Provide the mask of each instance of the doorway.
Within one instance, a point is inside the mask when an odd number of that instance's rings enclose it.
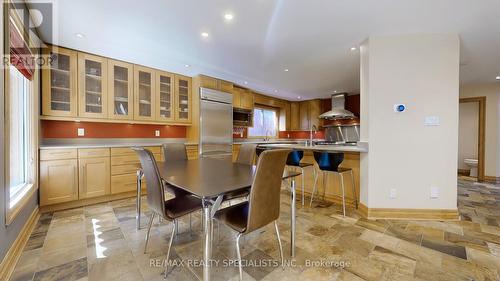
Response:
[[[477,177],[477,181],[484,181],[485,175],[484,176],[485,140],[485,115],[486,97],[472,97],[470,98],[460,98],[459,101],[460,108],[459,113],[459,143],[458,160],[459,174],[464,174],[474,169],[473,160],[477,160],[477,176],[473,174],[473,177]]]

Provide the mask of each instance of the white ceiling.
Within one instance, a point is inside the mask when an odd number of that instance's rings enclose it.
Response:
[[[369,36],[411,33],[459,33],[461,40],[461,83],[493,82],[500,71],[500,0],[268,0],[247,0],[243,1],[219,0],[202,1],[194,0],[53,0],[56,9],[54,39],[50,43],[192,76],[201,73],[229,80],[241,84],[248,80],[248,87],[288,99],[327,97],[334,91],[357,91],[359,87],[359,53],[349,49],[358,45]],[[226,11],[234,14],[233,22],[225,22],[223,15]],[[41,34],[47,38],[49,28],[42,28]],[[200,36],[200,32],[209,32],[209,37],[205,39]],[[85,34],[85,38],[78,38],[75,33]]]

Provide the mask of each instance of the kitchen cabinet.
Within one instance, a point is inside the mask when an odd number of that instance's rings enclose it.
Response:
[[[107,59],[102,57],[97,56],[84,53],[78,53],[78,95],[79,97],[78,102],[79,107],[78,116],[80,117],[97,118],[107,118],[108,107],[107,106],[108,99],[107,92],[107,79],[108,75],[107,70]]]
[[[175,121],[181,123],[191,123],[191,106],[192,92],[191,88],[192,80],[190,77],[179,75],[175,75],[175,81],[174,83],[175,87],[174,92],[175,90]]]
[[[321,113],[321,104],[320,100],[308,100],[310,101],[294,102],[290,102],[290,130],[301,130],[303,131],[310,130],[311,126],[314,125],[319,129],[320,121],[318,117]]]
[[[232,92],[233,96],[233,107],[238,108],[250,110],[253,110],[254,104],[254,99],[253,94],[250,90],[242,88],[236,87],[234,87]]]
[[[186,150],[187,159],[189,160],[198,159],[199,155],[199,151],[198,146],[197,144],[188,144],[185,146]]]
[[[290,128],[292,131],[296,130],[300,130],[300,112],[299,103],[297,102],[293,102],[291,103],[290,104]]]
[[[127,146],[123,148],[111,148],[111,183],[110,194],[116,194],[134,191],[136,190],[136,172],[140,165],[140,161],[136,152]],[[151,151],[157,161],[162,161],[162,156],[161,149],[158,145],[153,147],[144,147]],[[146,190],[146,180],[143,178],[142,190]]]
[[[52,46],[51,47],[42,49],[45,60],[49,65],[42,68],[42,114],[48,116],[72,117],[76,117],[78,113],[77,82],[77,52],[73,50]]]
[[[203,75],[200,75],[200,87],[208,88],[225,92],[230,93],[232,92],[233,88],[233,83],[215,78]]]
[[[110,152],[109,148],[102,148],[98,149],[78,149],[79,188],[79,199],[82,199],[106,195],[110,194]]]
[[[59,203],[73,201],[78,199],[78,171],[77,154],[76,149],[54,149],[54,150],[40,151],[40,205],[43,206]]]
[[[128,63],[109,59],[108,62],[108,76],[109,80],[108,85],[108,94],[109,98],[108,103],[108,118],[113,119],[117,119],[132,120],[134,117],[133,80],[133,65]]]
[[[170,121],[174,121],[174,104],[175,100],[174,96],[174,74],[162,71],[156,71],[156,99],[157,103],[156,110],[156,121],[163,121],[167,122]]]
[[[150,68],[134,65],[134,120],[139,120],[154,121],[155,117],[155,108],[156,104],[155,97],[155,70]]]

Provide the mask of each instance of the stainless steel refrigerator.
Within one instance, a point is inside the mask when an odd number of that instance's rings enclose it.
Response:
[[[232,154],[232,140],[233,124],[233,98],[231,94],[206,88],[200,88],[200,151],[201,157],[224,158],[231,158]]]

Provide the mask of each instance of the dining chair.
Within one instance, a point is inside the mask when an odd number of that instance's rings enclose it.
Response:
[[[156,161],[152,152],[142,147],[134,147],[133,150],[138,154],[141,164],[143,172],[147,182],[147,201],[151,212],[151,216],[149,220],[147,232],[145,240],[144,253],[146,253],[151,228],[154,217],[157,215],[161,218],[172,222],[172,231],[166,257],[167,261],[165,276],[166,277],[168,273],[168,264],[169,256],[176,230],[177,220],[181,217],[202,209],[202,204],[201,200],[191,195],[176,195],[173,199],[165,200],[164,191],[172,188],[164,183],[161,178]],[[171,194],[175,194],[175,190],[170,190]]]
[[[241,237],[274,222],[275,229],[280,251],[281,264],[284,265],[283,260],[283,251],[277,222],[280,212],[280,199],[281,183],[287,157],[291,150],[285,149],[279,149],[275,150],[269,150],[262,152],[257,163],[255,174],[250,191],[249,200],[220,210],[215,213],[214,218],[222,222],[238,233],[236,239],[236,243],[239,271],[239,277],[241,281],[243,276],[239,243]]]
[[[257,146],[256,144],[242,144],[236,160],[235,163],[246,165],[253,165]],[[245,190],[240,190],[229,193],[224,196],[223,200],[226,201],[239,198],[246,197],[248,196],[250,192],[249,189],[243,189]]]
[[[164,158],[164,161],[167,163],[171,161],[178,161],[187,160],[187,155],[185,145],[182,143],[163,143],[162,146]]]

